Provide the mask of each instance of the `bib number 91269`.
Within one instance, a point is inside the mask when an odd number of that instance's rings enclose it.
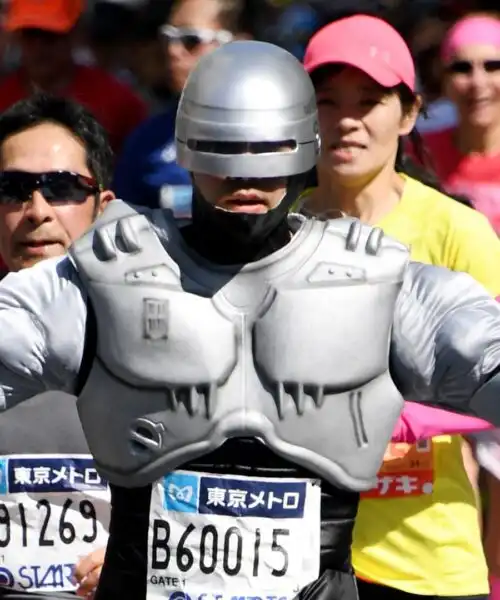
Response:
[[[41,547],[49,547],[61,542],[66,545],[72,544],[77,537],[90,544],[96,540],[98,533],[96,508],[88,498],[75,503],[72,499],[68,498],[64,501],[60,515],[56,517],[52,515],[52,508],[48,499],[42,498],[36,504],[37,515],[40,526],[38,530],[33,529],[28,525],[27,510],[24,504],[20,502],[9,507],[4,503],[0,503],[0,548],[7,548],[12,541],[13,523],[16,523],[16,531],[21,539],[15,544],[26,548],[35,544]],[[73,511],[77,511],[80,523],[78,527],[85,522],[85,531],[77,531],[74,523],[71,519]]]

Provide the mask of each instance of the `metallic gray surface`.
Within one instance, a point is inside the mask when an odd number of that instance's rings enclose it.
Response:
[[[188,79],[178,106],[176,126],[177,160],[184,167],[190,171],[226,177],[258,178],[287,176],[305,172],[315,167],[319,145],[319,139],[315,95],[312,83],[300,62],[285,50],[268,43],[252,41],[239,41],[225,45],[203,57]],[[261,154],[220,154],[195,151],[188,148],[189,139],[220,142],[280,142],[293,141],[296,145],[295,150]]]

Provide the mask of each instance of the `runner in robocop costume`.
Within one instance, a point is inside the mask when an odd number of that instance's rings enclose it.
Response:
[[[179,228],[168,211],[135,210],[119,201],[111,203],[93,230],[73,245],[70,258],[58,259],[7,277],[0,286],[0,383],[6,407],[46,388],[79,392],[79,412],[88,441],[101,472],[113,482],[113,509],[106,559],[96,600],[193,599],[260,598],[320,598],[357,598],[350,570],[350,545],[359,492],[372,486],[405,397],[478,415],[500,425],[500,307],[467,275],[409,262],[405,247],[351,218],[323,222],[287,215],[317,158],[318,144],[314,89],[300,63],[284,50],[261,42],[234,42],[208,54],[190,76],[179,105],[177,131],[179,162],[194,174],[193,223]],[[278,205],[256,215],[252,198],[268,204],[281,177],[288,186]],[[219,196],[212,194],[214,184],[227,191]]]

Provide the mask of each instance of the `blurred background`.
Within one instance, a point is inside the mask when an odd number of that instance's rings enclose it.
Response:
[[[317,30],[333,20],[354,12],[367,12],[385,18],[400,31],[411,49],[417,66],[419,86],[425,108],[417,126],[430,150],[438,176],[448,193],[468,196],[478,210],[487,214],[495,229],[500,232],[500,156],[494,147],[495,160],[491,161],[489,147],[486,167],[474,165],[472,175],[467,171],[465,178],[459,164],[439,164],[456,127],[469,127],[471,97],[483,94],[479,89],[489,89],[491,109],[488,126],[482,128],[481,137],[500,141],[500,60],[490,56],[467,75],[467,86],[452,86],[455,95],[446,92],[447,69],[440,63],[440,46],[446,32],[461,16],[485,12],[497,17],[500,0],[0,0],[0,112],[37,90],[68,96],[86,106],[107,129],[116,157],[113,191],[129,203],[172,208],[179,217],[189,217],[191,200],[191,179],[176,163],[174,135],[177,100],[186,78],[201,56],[221,44],[234,39],[256,39],[272,42],[285,48],[301,59],[308,41]]]
[[[172,93],[168,83],[168,55],[165,51],[159,29],[168,22],[173,0],[50,0],[38,4],[53,6],[44,10],[54,13],[58,4],[62,14],[81,9],[81,16],[72,37],[72,55],[78,63],[100,67],[133,88],[145,102],[150,113],[161,111],[170,102]],[[489,11],[500,10],[499,3],[492,0],[384,0],[379,1],[335,0],[247,0],[242,28],[256,38],[277,43],[300,57],[307,41],[316,30],[346,10],[376,10],[396,25],[410,44],[419,67],[422,87],[431,100],[439,95],[439,74],[436,65],[437,49],[445,29],[462,14],[472,11]],[[7,75],[20,67],[22,62],[22,47],[24,40],[20,41],[19,31],[9,31],[8,22],[1,32],[0,49],[0,75]],[[57,70],[59,58],[55,52],[52,56],[38,44],[37,50],[39,62],[45,62],[44,70]],[[16,0],[1,0],[0,9],[5,22],[9,1],[16,5]],[[30,12],[30,4],[38,3],[27,0],[24,10]],[[100,90],[95,88],[94,93],[99,94]]]

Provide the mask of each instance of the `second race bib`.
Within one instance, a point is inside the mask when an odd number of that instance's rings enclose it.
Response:
[[[320,560],[320,519],[321,487],[318,481],[307,479],[285,479],[216,475],[183,471],[176,471],[154,486],[152,495],[148,547],[148,600],[170,599],[201,600],[225,600],[237,596],[292,598],[301,589],[319,576]]]
[[[8,457],[0,457],[0,585],[23,591],[72,591],[76,587],[71,578],[75,563],[95,549],[106,545],[109,525],[110,497],[108,487],[98,474],[89,455],[12,455]]]

